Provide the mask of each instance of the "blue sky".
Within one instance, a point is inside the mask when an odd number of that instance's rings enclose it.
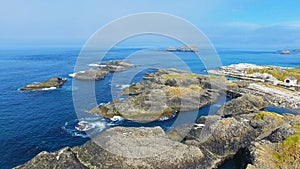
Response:
[[[300,14],[300,1],[258,0],[188,0],[184,1],[174,0],[112,0],[108,1],[98,0],[90,0],[86,1],[78,0],[54,0],[50,1],[32,0],[20,1],[22,0],[11,0],[7,1],[2,1],[0,5],[0,44],[2,47],[35,46],[80,46],[96,31],[103,26],[111,21],[123,16],[141,12],[160,12],[167,13],[178,16],[187,20],[195,25],[204,32],[216,47],[231,48],[263,48],[267,49],[300,48],[300,22],[299,18]]]

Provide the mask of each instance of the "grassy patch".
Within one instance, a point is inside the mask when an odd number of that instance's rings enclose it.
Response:
[[[299,166],[300,164],[299,160],[300,158],[300,125],[293,126],[293,127],[296,131],[296,133],[295,134],[290,136],[281,143],[280,142],[278,151],[273,152],[272,155],[275,161],[277,167],[278,166]]]
[[[181,87],[175,86],[177,87],[171,86],[173,87],[169,86],[165,87],[166,93],[173,96],[179,97],[183,97],[188,96],[192,94],[199,93],[205,90],[201,87],[196,85],[191,85],[187,87]]]
[[[277,68],[269,67],[271,68],[257,69],[252,69],[248,70],[247,74],[262,73],[267,73],[272,75],[279,80],[284,81],[286,78],[291,76],[296,78],[299,82],[300,80],[300,68],[291,68],[283,70]]]
[[[297,125],[292,127],[296,130],[296,134],[289,136],[286,140],[285,139],[283,143],[284,147],[291,146],[293,146],[299,143],[300,143],[299,140],[300,142],[300,125]]]
[[[283,116],[273,112],[261,111],[263,112],[261,112],[254,117],[256,120],[261,120],[266,116],[271,116],[281,118],[283,118]]]
[[[162,78],[167,79],[176,79],[191,78],[195,78],[199,76],[198,74],[190,73],[179,74],[173,73],[175,74],[168,74],[162,75]]]

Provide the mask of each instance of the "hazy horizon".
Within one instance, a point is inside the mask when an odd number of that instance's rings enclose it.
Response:
[[[220,0],[214,0],[207,2],[197,0],[181,1],[173,1],[169,0],[163,1],[154,0],[150,2],[145,0],[140,0],[120,1],[116,0],[108,1],[87,1],[89,2],[67,0],[62,2],[60,1],[54,1],[48,2],[44,1],[30,0],[23,2],[13,0],[2,2],[0,8],[0,43],[1,49],[51,46],[56,47],[82,47],[91,35],[100,28],[114,20],[132,14],[144,12],[159,12],[166,13],[177,16],[186,20],[193,24],[202,31],[210,40],[216,48],[268,49],[287,49],[300,48],[297,43],[300,43],[300,22],[298,18],[300,16],[300,12],[297,8],[300,4],[300,2],[266,1],[251,0],[242,1],[234,0],[230,0],[225,2]],[[157,47],[162,47],[168,45],[158,40],[152,39],[152,41],[148,41],[150,45],[156,43]]]

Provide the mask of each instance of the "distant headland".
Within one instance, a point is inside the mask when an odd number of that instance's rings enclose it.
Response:
[[[174,52],[199,52],[199,47],[191,45],[183,45],[185,46],[180,46],[182,47],[176,48],[171,46],[166,48],[165,51]]]

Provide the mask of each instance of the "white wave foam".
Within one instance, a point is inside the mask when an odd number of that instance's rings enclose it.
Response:
[[[221,107],[223,105],[219,104],[214,104],[213,106],[217,107]]]
[[[163,117],[158,120],[159,121],[165,121],[173,118],[177,115],[175,114],[170,117]]]
[[[87,138],[98,134],[106,128],[109,127],[106,122],[105,119],[99,116],[100,117],[86,117],[79,120],[75,119],[71,121],[65,122],[65,125],[61,128],[64,130],[68,133],[74,137],[78,137]],[[86,133],[87,132],[89,133]]]
[[[83,134],[74,132],[72,135],[73,136],[85,138],[88,138],[90,136]]]
[[[76,73],[73,73],[68,75],[73,78],[76,76]]]
[[[75,129],[79,131],[86,131],[90,130],[95,129],[98,131],[101,131],[106,128],[106,123],[102,121],[91,122],[85,121],[79,121],[77,125],[76,127],[75,125]]]
[[[111,121],[116,122],[122,121],[124,119],[120,116],[115,116],[112,118],[110,118]]]
[[[49,88],[44,88],[40,90],[54,90],[58,88],[56,87],[51,87]]]
[[[99,67],[99,64],[88,64],[88,66],[93,67]]]
[[[116,85],[115,87],[122,89],[124,89],[128,87],[129,87],[131,86],[127,84],[125,85]]]
[[[92,64],[88,64],[88,66],[93,67],[98,67],[102,68],[107,67],[107,65],[97,64],[98,63],[94,63]]]

